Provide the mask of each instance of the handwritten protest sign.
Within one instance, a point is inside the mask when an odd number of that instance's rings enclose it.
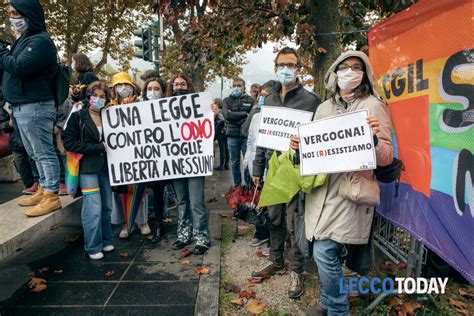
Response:
[[[301,125],[298,129],[300,140],[300,157],[301,161],[300,170],[302,175],[310,175],[326,173],[335,173],[351,171],[357,171],[376,168],[376,159],[372,133],[371,129],[366,120],[368,114],[368,110],[362,110],[319,120],[308,124]]]
[[[214,125],[213,114],[210,107],[212,101],[209,93],[196,93],[186,95],[136,103],[109,107],[102,112],[102,120],[107,153],[110,181],[111,185],[119,185],[169,179],[212,175],[213,168],[213,151]]]
[[[262,112],[259,128],[257,139],[257,146],[260,147],[281,151],[285,151],[289,149],[290,137],[297,134],[297,126],[301,124],[310,122],[313,116],[312,112],[305,111],[280,107],[266,106],[268,107],[262,107],[261,114]]]

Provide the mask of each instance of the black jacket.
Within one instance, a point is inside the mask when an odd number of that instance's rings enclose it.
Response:
[[[303,88],[303,87],[298,80],[296,87],[286,93],[283,103],[280,96],[281,86],[276,88],[274,92],[273,92],[265,98],[265,106],[281,106],[293,109],[308,111],[314,113],[321,102],[319,97],[315,94]],[[257,147],[256,155],[253,164],[253,176],[259,177],[263,177],[266,166],[273,153],[273,150]]]
[[[251,96],[247,95],[236,97],[231,95],[223,100],[222,112],[225,120],[226,133],[228,137],[241,137],[241,127],[244,123],[254,104],[255,104],[255,100]]]
[[[101,140],[99,132],[93,121],[87,109],[83,109],[73,113],[67,123],[67,128],[62,132],[62,136],[65,149],[70,152],[80,153],[84,154],[80,161],[80,174],[87,174],[96,173],[107,169],[107,159],[104,145]]]
[[[10,2],[25,19],[28,25],[28,29],[12,46],[10,51],[2,44],[0,44],[0,69],[4,69],[3,78],[3,91],[5,99],[14,106],[29,103],[54,100],[53,83],[57,69],[57,51],[54,43],[46,31],[46,27],[43,9],[37,0],[11,0]]]

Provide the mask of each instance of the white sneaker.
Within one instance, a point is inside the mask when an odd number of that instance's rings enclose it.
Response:
[[[94,260],[99,260],[103,258],[104,256],[102,252],[100,252],[93,254],[89,254],[89,257]]]
[[[139,226],[141,234],[142,235],[147,235],[151,234],[151,230],[148,224],[146,223],[144,224]]]
[[[129,237],[128,228],[126,224],[122,229],[119,234],[119,238],[121,239],[125,239]]]
[[[103,251],[106,252],[110,252],[114,250],[114,246],[113,245],[110,245],[103,247]]]

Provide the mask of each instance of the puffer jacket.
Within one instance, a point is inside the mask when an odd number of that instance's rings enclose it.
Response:
[[[274,91],[265,98],[265,106],[279,106],[311,112],[315,112],[320,103],[320,98],[315,94],[305,89],[304,89],[298,79],[296,86],[291,90],[286,93],[283,102],[280,96],[281,86],[277,86]],[[257,147],[255,158],[253,164],[253,176],[262,178],[268,163],[273,153],[273,150]]]
[[[14,106],[31,103],[54,100],[53,83],[57,69],[57,51],[54,43],[46,31],[46,27],[43,9],[37,0],[11,0],[10,3],[25,19],[28,25],[28,29],[13,45],[10,52],[3,44],[0,44],[0,69],[4,70],[3,75],[3,91],[5,99]]]
[[[241,131],[241,127],[245,122],[252,108],[256,101],[249,95],[244,95],[236,97],[231,95],[223,100],[222,113],[226,121],[225,123],[226,133],[228,137],[232,137],[237,138],[242,136]]]
[[[328,179],[324,185],[315,189],[310,193],[306,195],[305,208],[305,223],[306,239],[311,240],[318,240],[329,239],[346,244],[366,244],[369,238],[374,211],[374,206],[357,204],[342,197],[339,193],[339,189],[344,180],[345,173],[329,174]],[[346,107],[340,97],[332,98],[326,101],[319,106],[315,114],[315,120],[364,109],[369,109],[369,115],[377,117],[380,123],[380,131],[377,135],[378,141],[375,148],[377,164],[379,166],[389,165],[393,159],[393,148],[391,140],[391,126],[390,115],[387,107],[380,99],[373,95],[362,98],[358,98],[351,104]],[[372,86],[374,85],[374,77],[367,56],[361,52],[350,51],[341,55],[329,69],[325,79],[326,87],[334,93],[337,80],[335,69],[341,62],[350,57],[358,57],[362,59],[367,69],[366,73]],[[377,185],[372,169],[353,173],[357,176],[362,176]],[[367,192],[373,194],[377,192]]]

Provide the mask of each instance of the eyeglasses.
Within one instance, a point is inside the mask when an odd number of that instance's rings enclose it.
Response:
[[[185,82],[174,82],[173,85],[173,87],[187,87],[188,84]]]
[[[285,68],[286,66],[289,69],[296,69],[300,67],[300,65],[293,63],[279,63],[275,65],[277,70],[281,70]]]
[[[337,67],[337,71],[345,71],[349,69],[349,68],[353,70],[354,71],[362,71],[364,70],[362,65],[358,64],[352,65],[353,66],[345,64],[341,64]]]

